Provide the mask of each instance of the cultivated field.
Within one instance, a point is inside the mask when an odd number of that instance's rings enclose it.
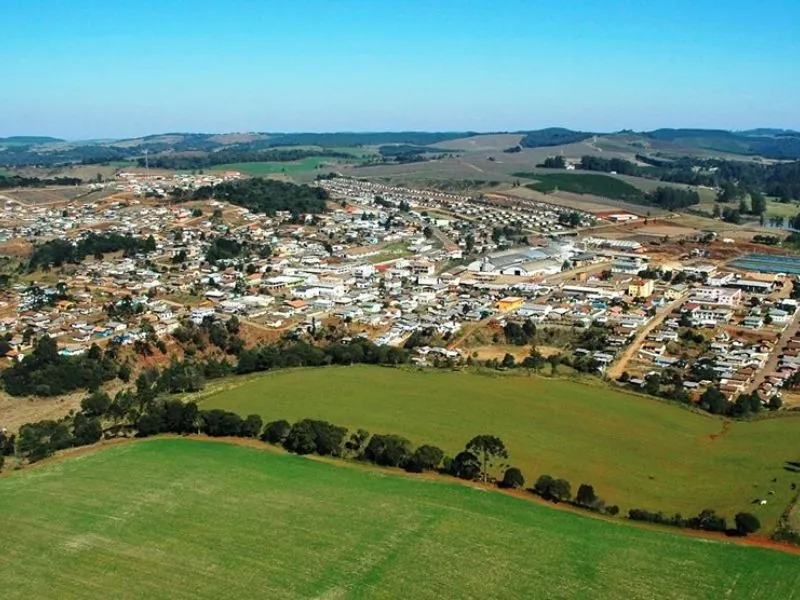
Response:
[[[278,372],[245,380],[226,380],[227,389],[205,391],[200,401],[203,408],[220,407],[245,414],[260,413],[266,420],[279,419],[322,418],[351,429],[364,428],[371,432],[402,434],[416,443],[434,443],[455,454],[474,434],[489,433],[500,436],[509,448],[510,459],[530,480],[544,473],[567,478],[575,489],[581,483],[592,483],[603,498],[625,510],[634,507],[691,515],[709,507],[730,518],[741,510],[753,511],[770,530],[792,498],[791,483],[800,483],[800,476],[784,470],[785,461],[797,459],[800,417],[725,424],[722,420],[652,399],[621,393],[600,385],[581,384],[573,381],[511,375],[507,377],[442,371],[414,372],[388,368],[358,366]],[[751,504],[757,498],[769,499],[765,507]]]
[[[205,441],[171,439],[134,442],[69,457],[0,479],[0,507],[6,544],[0,562],[0,581],[5,599],[40,598],[78,599],[224,598],[528,598],[800,599],[800,560],[793,555],[604,522],[456,483],[418,479],[301,458],[260,449]]]

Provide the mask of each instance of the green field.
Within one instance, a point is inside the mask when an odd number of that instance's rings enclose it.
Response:
[[[800,599],[800,561],[797,556],[600,521],[456,483],[418,479],[321,462],[259,449],[205,441],[169,439],[124,444],[57,461],[0,479],[0,511],[6,543],[0,562],[0,580],[4,599],[43,598],[73,599],[290,598],[529,598]]]
[[[244,380],[227,380],[230,389],[205,392],[199,401],[204,408],[219,407],[246,414],[259,412],[266,420],[279,419],[322,418],[351,429],[364,428],[373,433],[397,433],[417,443],[435,443],[451,453],[459,451],[472,436],[485,432],[500,436],[509,448],[510,460],[531,480],[543,473],[567,478],[576,490],[579,483],[591,483],[605,500],[626,510],[633,507],[691,515],[709,507],[730,518],[738,511],[752,511],[771,529],[792,498],[791,482],[800,483],[800,475],[784,471],[785,461],[800,459],[800,418],[771,419],[755,422],[734,422],[724,429],[722,420],[651,399],[566,380],[519,376],[504,377],[443,371],[412,372],[388,368],[355,366],[278,372]],[[769,498],[766,506],[751,505],[755,498]]]
[[[533,183],[528,185],[529,188],[540,192],[547,193],[558,191],[592,195],[636,203],[641,203],[644,199],[644,194],[640,189],[629,183],[608,175],[596,174],[555,173],[545,174],[534,174],[525,174],[537,180]]]
[[[290,175],[301,174],[311,172],[323,165],[330,165],[337,162],[337,159],[321,157],[313,157],[291,162],[262,162],[234,163],[219,165],[209,168],[209,171],[238,171],[246,175],[259,176],[263,176],[273,174],[285,174]]]

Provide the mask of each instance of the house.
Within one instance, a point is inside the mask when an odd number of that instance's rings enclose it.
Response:
[[[517,310],[521,308],[524,303],[524,299],[520,297],[512,296],[508,296],[503,298],[497,302],[497,309],[501,312],[508,312]]]
[[[732,289],[716,287],[702,287],[697,289],[693,293],[692,300],[696,302],[707,304],[713,304],[729,306],[737,306],[742,302],[743,292],[739,289]]]
[[[628,295],[634,298],[647,298],[651,296],[654,290],[654,281],[651,279],[645,279],[637,278],[632,280],[628,287]]]

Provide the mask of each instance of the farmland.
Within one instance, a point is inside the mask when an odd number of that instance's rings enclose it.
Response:
[[[397,433],[417,443],[434,443],[454,454],[475,434],[490,433],[500,436],[509,448],[510,462],[520,468],[530,480],[543,473],[567,478],[574,485],[591,482],[607,502],[620,505],[623,511],[633,507],[690,515],[710,507],[729,517],[742,510],[753,511],[770,530],[792,498],[790,483],[800,481],[800,476],[783,470],[786,460],[796,460],[799,419],[788,418],[724,424],[721,420],[653,400],[568,380],[518,376],[500,377],[469,373],[441,372],[411,372],[396,369],[356,366],[281,372],[225,382],[231,387],[207,390],[199,400],[203,408],[223,408],[245,414],[259,413],[266,419],[322,418],[351,429],[362,427],[374,433]],[[754,507],[751,502],[771,491],[767,505]]]
[[[800,598],[800,562],[793,555],[604,522],[455,483],[397,476],[384,472],[335,465],[255,448],[196,440],[160,439],[118,445],[59,460],[0,479],[0,510],[4,517],[4,535],[15,543],[6,545],[0,565],[0,581],[6,598],[106,598],[112,592],[113,598],[399,598],[533,598],[675,598]]]
[[[208,170],[213,171],[238,171],[246,175],[257,176],[264,176],[274,174],[280,174],[293,175],[309,173],[326,165],[331,166],[336,162],[334,159],[319,157],[314,157],[292,162],[261,162],[233,163],[220,165],[216,165]]]
[[[594,174],[551,173],[547,174],[525,174],[537,180],[528,186],[532,189],[546,193],[552,192],[557,190],[582,194],[589,194],[631,202],[641,202],[644,196],[641,190],[630,184],[614,177],[606,175]]]

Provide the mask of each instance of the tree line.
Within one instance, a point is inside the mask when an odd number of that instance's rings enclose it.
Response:
[[[82,179],[73,177],[58,177],[41,179],[37,177],[25,177],[16,175],[8,176],[4,176],[0,175],[0,189],[31,188],[37,188],[49,186],[76,186],[83,183]]]

